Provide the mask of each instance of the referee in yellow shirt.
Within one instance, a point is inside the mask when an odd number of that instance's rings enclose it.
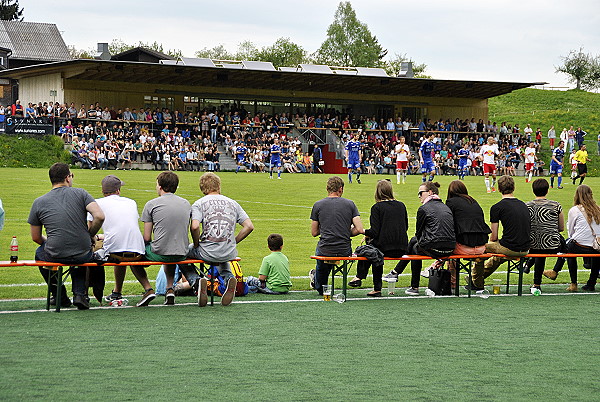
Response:
[[[572,179],[574,185],[576,180],[578,177],[580,180],[579,185],[581,185],[586,176],[587,172],[587,161],[592,161],[588,158],[588,154],[586,149],[586,145],[582,145],[579,151],[576,152],[574,158],[577,162],[577,167],[578,175]]]

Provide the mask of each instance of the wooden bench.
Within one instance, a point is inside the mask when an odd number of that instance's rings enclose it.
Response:
[[[176,262],[168,262],[148,261],[144,260],[125,262],[103,262],[105,263],[90,262],[76,265],[70,264],[64,264],[53,262],[30,260],[21,260],[15,263],[7,261],[0,261],[0,267],[41,267],[48,270],[50,274],[48,281],[46,303],[46,310],[50,310],[51,285],[52,279],[56,279],[57,290],[55,299],[56,303],[55,311],[60,313],[60,302],[62,295],[62,288],[64,281],[68,276],[70,272],[70,268],[65,269],[65,267],[75,266],[82,267],[111,267],[120,266],[124,267],[131,266],[169,265],[178,264],[199,264],[201,272],[206,275],[209,271],[204,267],[208,263],[203,260],[195,259],[188,259]],[[211,305],[214,305],[214,294],[211,290]],[[214,276],[211,274],[211,284],[210,289],[213,289]],[[237,258],[233,261],[240,261],[240,258]]]
[[[509,294],[510,278],[510,274],[518,274],[518,279],[517,292],[518,296],[522,296],[523,277],[525,265],[530,258],[543,257],[547,258],[570,257],[576,258],[595,257],[600,257],[600,254],[574,254],[570,253],[558,254],[528,254],[522,257],[511,257],[503,254],[489,253],[476,255],[454,255],[441,258],[437,258],[420,255],[407,255],[398,258],[384,257],[384,261],[419,260],[438,260],[447,261],[452,260],[456,261],[456,273],[454,294],[459,297],[459,275],[462,269],[469,275],[469,283],[472,283],[472,266],[473,262],[479,259],[487,259],[491,257],[499,257],[507,260],[508,265],[507,270],[506,294]],[[368,260],[364,257],[353,256],[347,257],[337,257],[311,256],[311,259],[324,261],[331,264],[340,261],[341,265],[334,265],[332,272],[332,281],[331,286],[334,288],[335,275],[341,272],[343,280],[342,291],[346,297],[347,286],[347,282],[349,271],[355,261]],[[468,288],[468,297],[471,297],[471,290]]]
[[[438,258],[421,255],[407,255],[400,257],[384,257],[384,261],[407,261],[422,260],[420,261],[430,260],[434,261],[436,260],[449,261],[451,260],[456,262],[456,274],[454,286],[454,294],[458,297],[460,293],[459,278],[460,271],[463,270],[468,274],[470,284],[472,281],[472,265],[475,260],[491,258],[494,254],[488,254],[468,255],[453,255],[446,257]],[[343,280],[342,292],[346,297],[347,289],[347,282],[349,271],[354,262],[362,260],[366,262],[367,258],[357,256],[339,257],[311,256],[311,259],[323,261],[323,262],[333,264],[341,260],[341,265],[334,265],[332,272],[332,281],[331,286],[334,288],[336,274],[341,272]],[[472,297],[470,288],[468,291],[468,297]]]

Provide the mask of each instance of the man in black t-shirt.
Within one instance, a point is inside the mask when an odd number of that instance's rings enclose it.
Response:
[[[529,210],[525,203],[514,197],[513,193],[515,188],[514,179],[510,176],[504,175],[498,181],[498,188],[502,195],[502,200],[492,206],[490,210],[491,233],[490,240],[486,245],[486,252],[503,254],[512,257],[519,257],[527,255],[530,247],[530,219]],[[507,258],[492,257],[484,262],[477,262],[473,269],[472,276],[473,282],[470,286],[472,290],[480,290],[484,288],[484,279],[491,275]],[[499,223],[502,223],[503,233],[502,238],[498,239]]]
[[[346,257],[352,255],[351,237],[360,234],[364,234],[364,230],[357,207],[353,201],[343,198],[344,182],[339,176],[333,176],[328,179],[327,186],[328,196],[314,204],[311,213],[311,233],[313,237],[320,236],[315,255],[337,257]],[[321,294],[323,293],[322,286],[328,284],[328,277],[331,270],[331,264],[326,264],[317,259],[314,281],[314,288]]]

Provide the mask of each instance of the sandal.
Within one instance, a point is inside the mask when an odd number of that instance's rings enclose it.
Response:
[[[381,291],[374,291],[374,290],[372,291],[368,293],[367,292],[367,296],[372,297],[382,297]]]
[[[362,280],[360,279],[354,279],[347,284],[351,287],[360,287],[362,284]]]

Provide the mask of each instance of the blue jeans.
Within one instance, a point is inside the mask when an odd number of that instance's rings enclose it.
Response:
[[[286,292],[277,292],[272,290],[267,287],[261,288],[261,284],[259,279],[255,277],[251,276],[247,276],[247,282],[249,290],[249,292],[254,293],[262,293],[267,294],[278,295],[288,293]]]
[[[56,259],[49,256],[45,250],[45,243],[44,243],[36,249],[35,258],[38,261],[54,262],[69,265],[74,265],[89,262],[92,260],[92,252],[91,250],[86,254],[81,255],[71,259]],[[75,295],[85,295],[86,289],[85,290],[86,272],[85,267],[81,267],[73,266],[70,271],[72,282],[72,290]],[[56,279],[53,279],[50,283],[50,271],[42,267],[39,267],[40,272],[46,282],[53,286],[51,288],[51,293],[55,295],[57,284]],[[63,289],[63,295],[66,295],[66,289]]]

